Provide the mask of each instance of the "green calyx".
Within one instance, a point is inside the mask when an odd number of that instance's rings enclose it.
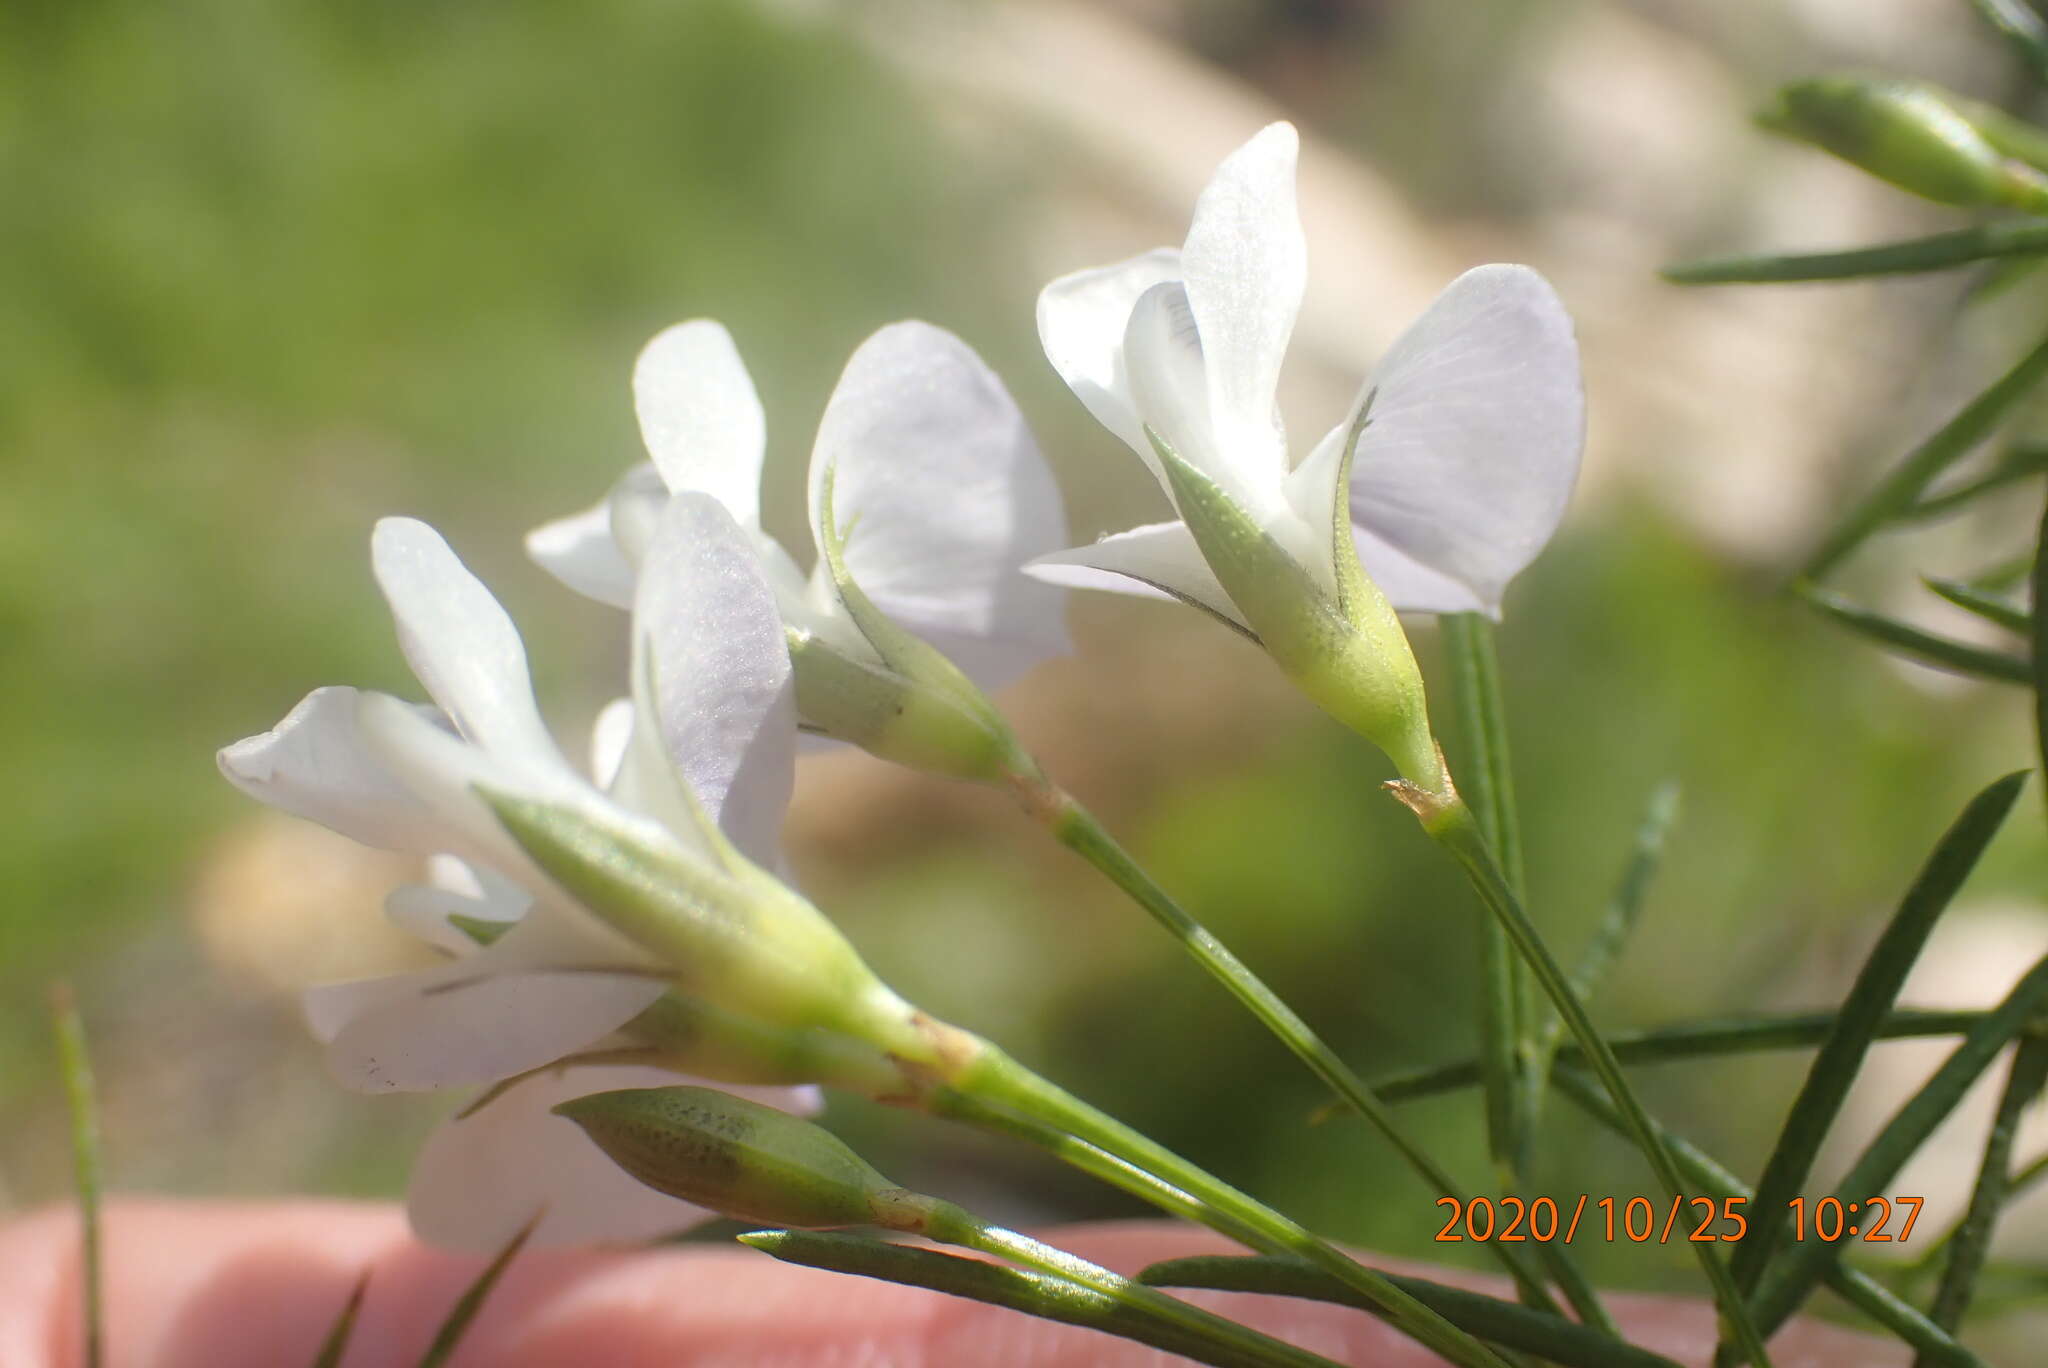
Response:
[[[609,822],[578,808],[483,792],[500,822],[545,874],[588,911],[647,955],[672,991],[631,1024],[630,1032],[670,1059],[730,1081],[820,1081],[890,1099],[918,1095],[932,1079],[943,1078],[979,1048],[979,1039],[935,1021],[905,1002],[877,978],[842,934],[807,900],[727,846],[715,861],[689,851],[667,832],[632,822]]]
[[[704,1087],[674,1087],[601,1093],[563,1103],[553,1110],[577,1124],[625,1172],[653,1189],[741,1220],[796,1228],[823,1229],[875,1223],[876,1201],[896,1187],[827,1130],[774,1108]]]
[[[2048,213],[2048,177],[2004,151],[1967,116],[1962,105],[1935,87],[1900,79],[1835,76],[1799,82],[1781,89],[1773,104],[1757,115],[1758,123],[1775,132],[1813,144],[1898,187],[1938,203],[1971,208],[2014,208],[2037,214]]]
[[[1328,584],[1209,477],[1185,461],[1156,432],[1146,431],[1165,468],[1177,507],[1211,569],[1274,661],[1319,707],[1386,752],[1406,781],[1434,791],[1448,784],[1428,718],[1426,690],[1411,646],[1391,605],[1360,564],[1350,528],[1348,491],[1351,463],[1365,419],[1361,413],[1338,465],[1330,541],[1334,578]]]
[[[941,652],[885,616],[860,587],[845,564],[845,539],[833,509],[834,471],[825,471],[819,489],[819,550],[839,603],[865,646],[837,642],[815,632],[791,629],[789,637],[798,710],[806,726],[908,767],[983,782],[999,782],[1033,770],[1007,723],[982,691]]]

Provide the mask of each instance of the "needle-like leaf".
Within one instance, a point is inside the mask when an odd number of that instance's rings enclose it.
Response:
[[[367,1269],[357,1280],[315,1358],[311,1368],[339,1368],[348,1347],[371,1278]]]
[[[1731,1272],[1746,1295],[1753,1292],[1786,1227],[1787,1203],[1802,1192],[1821,1147],[1881,1026],[1933,929],[2003,823],[2028,776],[2024,770],[1998,780],[1973,799],[1936,846],[1863,965],[1786,1118],[1758,1184],[1756,1209],[1731,1261]]]
[[[1650,1064],[1692,1058],[1810,1048],[1819,1045],[1834,1028],[1837,1012],[1829,1011],[1731,1018],[1681,1023],[1633,1033],[1616,1033],[1606,1038],[1618,1061],[1629,1064]],[[1411,1101],[1468,1088],[1479,1082],[1479,1063],[1469,1058],[1384,1080],[1374,1085],[1374,1092],[1389,1103]],[[1963,1035],[1983,1018],[1984,1012],[1901,1009],[1888,1014],[1878,1026],[1874,1038],[1885,1040]],[[1568,1041],[1560,1047],[1556,1062],[1583,1068],[1584,1054]]]
[[[1988,26],[2001,37],[2026,64],[2037,81],[2048,82],[2048,25],[2021,0],[1969,0],[1973,7]]]
[[[51,988],[50,1003],[59,1065],[69,1110],[74,1177],[80,1216],[81,1298],[84,1368],[100,1368],[104,1355],[104,1319],[101,1259],[101,1212],[102,1172],[96,1092],[83,1021],[69,984],[60,982]]]
[[[1221,1368],[1250,1368],[1270,1361],[1217,1344],[1107,1294],[1052,1275],[856,1235],[772,1229],[740,1235],[740,1242],[788,1263],[918,1287],[1128,1339]]]
[[[2031,635],[2033,625],[2032,614],[1995,596],[1986,594],[1961,581],[1923,576],[1923,582],[1933,593],[1991,623],[2011,631]]]
[[[1399,1276],[1394,1280],[1419,1301],[1483,1340],[1531,1355],[1564,1368],[1678,1368],[1673,1360],[1557,1317],[1482,1294],[1415,1277]],[[1326,1301],[1376,1313],[1375,1306],[1303,1260],[1272,1256],[1200,1256],[1163,1261],[1139,1272],[1138,1281],[1151,1285],[1259,1293]]]
[[[2034,219],[1992,223],[1915,239],[1825,253],[1752,255],[1708,259],[1665,267],[1660,273],[1669,282],[1684,285],[1817,282],[1936,271],[1990,259],[2048,253],[2048,225]]]
[[[1866,1201],[1872,1194],[1886,1192],[1902,1166],[1950,1114],[1996,1056],[2048,1008],[2048,956],[2035,963],[2001,1003],[1968,1034],[1931,1078],[1893,1117],[1836,1186],[1835,1195],[1845,1203]],[[1760,1282],[1752,1308],[1760,1329],[1767,1336],[1795,1312],[1812,1290],[1840,1262],[1841,1247],[1817,1240],[1793,1246]]]
[[[1856,605],[1832,592],[1803,582],[1795,587],[1798,595],[1829,619],[1920,663],[1969,677],[2030,686],[2035,680],[2033,663],[2025,658],[1945,638]]]
[[[2040,1095],[2048,1079],[2048,1037],[2029,1036],[2015,1050],[2008,1078],[1996,1109],[1969,1204],[1950,1244],[1947,1263],[1930,1310],[1930,1318],[1951,1333],[1960,1325],[1988,1255],[1993,1229],[2012,1191],[2012,1151],[2020,1116]]]
[[[418,1368],[441,1368],[454,1352],[503,1274],[537,1228],[543,1213],[537,1214],[511,1237],[458,1299],[438,1329],[434,1339],[418,1364]]]
[[[1987,438],[2048,371],[2048,338],[2044,340],[1903,459],[1828,534],[1800,574],[1806,580],[1818,580],[1884,524],[1909,515],[1935,478]],[[2035,229],[2048,235],[2048,224],[2038,224]],[[2043,237],[2044,250],[2048,250],[2048,236]]]

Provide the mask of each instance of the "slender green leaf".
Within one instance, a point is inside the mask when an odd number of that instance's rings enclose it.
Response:
[[[2006,592],[2029,582],[2035,566],[2035,556],[2031,550],[2025,555],[1994,563],[1969,575],[1964,581],[1981,592],[1994,593]]]
[[[101,1224],[102,1168],[96,1091],[83,1021],[70,985],[59,981],[50,991],[50,1005],[58,1058],[69,1113],[74,1177],[80,1214],[81,1300],[84,1368],[99,1368],[104,1359],[104,1319]]]
[[[1667,1195],[1680,1199],[1686,1192],[1684,1182],[1653,1123],[1566,975],[1517,898],[1506,885],[1474,821],[1462,803],[1433,805],[1396,785],[1392,791],[1404,802],[1411,802],[1426,831],[1458,861],[1490,914],[1500,921],[1520,955],[1583,1051],[1590,1067],[1629,1124],[1629,1134]],[[1768,1368],[1769,1354],[1720,1253],[1707,1242],[1689,1242],[1693,1256],[1710,1283],[1723,1324],[1756,1368]]]
[[[2033,625],[2031,613],[1995,596],[1985,594],[1962,581],[1923,576],[1923,583],[1935,594],[1993,624],[2011,631],[2031,636]]]
[[[458,1299],[438,1329],[433,1341],[419,1362],[418,1368],[441,1368],[452,1355],[503,1274],[531,1236],[545,1213],[537,1214],[511,1237]]]
[[[1635,836],[1630,857],[1616,888],[1570,976],[1573,988],[1583,998],[1592,999],[1622,952],[1639,919],[1651,881],[1662,858],[1665,842],[1678,814],[1679,789],[1675,782],[1666,782],[1653,793]],[[1539,1082],[1545,1079],[1563,1041],[1563,1021],[1553,1012],[1548,1013],[1538,1043],[1536,1070]]]
[[[1926,1353],[1946,1368],[1986,1368],[1979,1359],[1918,1310],[1864,1272],[1839,1265],[1827,1274],[1828,1288],[1913,1348]],[[1696,1194],[1740,1201],[1746,1213],[1754,1203],[1754,1193],[1711,1155],[1660,1125],[1659,1130]],[[1618,1135],[1627,1136],[1626,1123],[1596,1084],[1574,1069],[1560,1068],[1556,1075],[1556,1088],[1587,1114]]]
[[[1949,1115],[1992,1060],[2048,1006],[2048,957],[2041,959],[2027,972],[2006,998],[1967,1035],[1933,1076],[1895,1115],[1837,1185],[1834,1194],[1845,1203],[1887,1192],[1901,1167]],[[1774,1330],[1802,1304],[1811,1290],[1839,1261],[1841,1249],[1820,1240],[1794,1245],[1760,1282],[1753,1307],[1764,1334]]]
[[[2030,640],[2030,659],[2038,681],[2048,669],[2048,596],[2048,561],[2048,555],[2043,555],[2043,548],[2048,546],[2048,507],[2044,507],[2043,519],[2036,540],[2035,556],[2029,574],[2032,601],[2036,608],[2035,628]],[[2036,754],[2042,758],[2044,766],[2048,766],[2048,692],[2041,689],[2037,683],[2035,691],[2035,713],[2037,740]]]
[[[2048,82],[2048,28],[2037,13],[2021,0],[1970,0],[1972,6],[1988,26],[2003,39],[2026,64],[2037,81]]]
[[[370,1273],[366,1270],[357,1280],[313,1362],[312,1368],[339,1368],[348,1346],[370,1281]]]
[[[1802,572],[1802,579],[1818,580],[1884,524],[1909,514],[1935,478],[1983,441],[2048,371],[2048,340],[2044,340],[1911,452],[1868,493],[1824,539]],[[2034,226],[2048,234],[2048,223]]]
[[[1674,1361],[1574,1323],[1489,1296],[1415,1277],[1396,1276],[1394,1280],[1414,1297],[1475,1336],[1506,1348],[1528,1353],[1564,1368],[1678,1368]],[[1268,1256],[1202,1256],[1163,1261],[1139,1272],[1138,1280],[1151,1285],[1247,1292],[1319,1300],[1377,1313],[1377,1308],[1318,1269],[1298,1259]]]
[[[2020,1116],[2040,1095],[2048,1077],[2048,1039],[2038,1035],[2024,1038],[2015,1049],[2007,1081],[1998,1103],[1968,1207],[1950,1243],[1948,1260],[1929,1313],[1935,1323],[1952,1332],[1960,1326],[1988,1254],[1993,1230],[2011,1192],[2013,1146]]]
[[[1665,267],[1660,273],[1669,282],[1684,285],[1821,282],[1942,270],[1996,258],[2048,253],[2048,225],[2032,219],[1991,223],[1921,238],[1833,252],[1810,254],[1769,254],[1708,259]]]
[[[1683,1023],[1606,1037],[1618,1061],[1630,1064],[1651,1064],[1693,1058],[1809,1048],[1819,1045],[1833,1028],[1837,1013],[1830,1011],[1749,1016]],[[1382,1080],[1373,1090],[1389,1103],[1412,1101],[1472,1087],[1480,1080],[1477,1060],[1466,1059]],[[1877,1029],[1876,1038],[1885,1040],[1963,1035],[1984,1017],[1983,1011],[1901,1009],[1888,1014]],[[1585,1058],[1576,1045],[1567,1041],[1558,1051],[1558,1062],[1583,1068]]]
[[[1439,626],[1468,763],[1459,766],[1460,782],[1484,836],[1494,850],[1510,888],[1526,899],[1521,839],[1513,795],[1509,745],[1491,622],[1478,613],[1441,616]],[[1528,1075],[1530,1023],[1524,972],[1501,925],[1490,917],[1480,929],[1479,1031],[1488,1151],[1504,1192],[1517,1191],[1527,1170],[1539,1106]]]
[[[1838,595],[1804,582],[1795,587],[1801,597],[1828,618],[1922,664],[1975,678],[2026,685],[2034,682],[2034,666],[2028,659],[2002,652],[1973,646],[1936,635],[1853,604]]]
[[[1815,1160],[1877,1034],[1935,926],[2007,817],[2029,773],[2021,771],[1996,781],[1973,799],[1937,844],[1861,968],[1790,1109],[1757,1186],[1757,1208],[1731,1261],[1732,1273],[1746,1295],[1753,1292],[1785,1229],[1788,1202],[1802,1193]]]
[[[922,1288],[1116,1336],[1224,1368],[1250,1368],[1268,1361],[1213,1343],[1106,1294],[1059,1277],[945,1253],[848,1234],[776,1230],[739,1235],[740,1242],[788,1263]]]
[[[1986,471],[1951,488],[1925,495],[1899,515],[1898,521],[1917,522],[1933,520],[1954,512],[1984,495],[2037,475],[2048,469],[2048,444],[2033,442],[2018,442]]]

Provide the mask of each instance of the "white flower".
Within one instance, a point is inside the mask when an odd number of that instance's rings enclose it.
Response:
[[[936,647],[983,690],[1003,688],[1039,660],[1067,649],[1060,594],[1019,575],[1021,565],[1067,540],[1058,491],[1015,404],[999,380],[963,341],[943,330],[914,320],[883,327],[855,352],[828,402],[812,450],[809,485],[815,564],[808,578],[760,521],[766,431],[761,404],[729,333],[713,320],[693,320],[663,331],[640,353],[633,380],[636,411],[652,466],[635,467],[606,500],[581,514],[537,528],[527,539],[531,556],[571,588],[616,606],[629,603],[649,512],[667,492],[701,491],[716,497],[750,535],[793,638],[812,639],[874,669],[887,667],[882,653],[850,613],[826,563],[824,509],[829,489],[847,572],[880,612]]]
[[[1165,486],[1182,519],[1137,528],[1035,561],[1028,573],[1056,584],[1180,597],[1247,631],[1258,627],[1206,559],[1148,429],[1247,515],[1329,593],[1341,572],[1329,530],[1348,434],[1370,404],[1351,475],[1349,510],[1362,566],[1397,611],[1499,613],[1503,589],[1554,533],[1576,477],[1583,435],[1583,397],[1571,322],[1547,282],[1524,266],[1484,265],[1456,279],[1380,360],[1346,417],[1293,469],[1275,403],[1276,382],[1305,288],[1305,247],[1294,194],[1298,139],[1291,124],[1271,124],[1223,162],[1197,202],[1186,244],[1055,280],[1039,296],[1038,325],[1048,358],[1089,410],[1133,449]]]
[[[452,956],[434,969],[318,988],[307,994],[307,1016],[338,1077],[366,1092],[516,1081],[476,1113],[449,1124],[430,1145],[411,1197],[420,1232],[437,1241],[486,1248],[545,1206],[544,1239],[624,1238],[694,1220],[693,1209],[648,1196],[548,1107],[574,1095],[706,1072],[728,1082],[786,1083],[814,1075],[883,1089],[901,1083],[891,1052],[912,1056],[925,1039],[911,1009],[879,984],[818,912],[766,874],[792,781],[795,724],[788,655],[773,599],[738,528],[713,499],[694,495],[668,501],[648,542],[635,607],[635,698],[599,719],[595,787],[562,756],[539,718],[518,633],[498,603],[424,523],[387,518],[373,537],[373,560],[407,656],[439,711],[338,687],[315,691],[274,730],[223,749],[219,763],[230,781],[264,801],[373,845],[434,856],[432,882],[393,893],[389,916]],[[795,1109],[817,1105],[808,1088],[761,1093]],[[544,813],[540,838],[512,822],[523,811]],[[578,863],[579,843],[595,843],[599,857]],[[818,1044],[838,1026],[848,1038]]]

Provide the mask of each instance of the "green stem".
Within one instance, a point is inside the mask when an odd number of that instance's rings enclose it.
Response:
[[[1072,796],[1041,780],[1018,782],[1025,809],[1044,822],[1059,841],[1094,866],[1148,912],[1196,961],[1284,1044],[1343,1102],[1377,1129],[1436,1195],[1463,1198],[1463,1189],[1448,1172],[1404,1132],[1387,1107],[1297,1013],[1218,938],[1167,894]],[[1581,1319],[1599,1327],[1613,1325],[1591,1285],[1562,1249],[1544,1249],[1537,1254]],[[1488,1248],[1514,1278],[1530,1304],[1556,1310],[1540,1272],[1523,1252],[1491,1241]]]
[[[1172,1297],[1061,1250],[984,1221],[952,1203],[924,1197],[917,1202],[923,1217],[917,1233],[933,1240],[1008,1260],[1030,1270],[1064,1279],[1123,1302],[1191,1334],[1227,1347],[1253,1361],[1299,1368],[1335,1368],[1332,1360],[1296,1347]]]
[[[1362,1265],[1304,1227],[1017,1064],[991,1045],[949,1083],[955,1090],[976,1100],[1033,1116],[1153,1176],[1226,1217],[1239,1228],[1259,1231],[1261,1249],[1304,1257],[1378,1305],[1392,1325],[1454,1363],[1474,1368],[1505,1368],[1499,1356],[1392,1284],[1384,1275]]]
[[[104,1358],[101,1217],[102,1170],[95,1086],[82,1018],[69,984],[60,983],[51,988],[50,1001],[59,1064],[70,1117],[72,1153],[80,1214],[81,1304],[84,1368],[98,1368]]]
[[[1415,810],[1426,831],[1457,859],[1484,903],[1502,925],[1626,1121],[1629,1133],[1668,1195],[1681,1200],[1688,1192],[1669,1150],[1628,1083],[1612,1051],[1596,1030],[1580,998],[1500,873],[1467,805],[1453,797],[1448,801],[1399,786],[1394,791]],[[1768,1354],[1725,1264],[1708,1244],[1689,1242],[1712,1286],[1726,1329],[1757,1368],[1768,1368]]]
[[[1541,1092],[1530,1072],[1532,1050],[1523,973],[1502,928],[1491,919],[1481,927],[1479,1023],[1480,1054],[1488,1149],[1504,1191],[1518,1191],[1527,1172]],[[1519,896],[1526,896],[1519,827],[1515,813],[1505,717],[1491,623],[1480,614],[1462,613],[1439,618],[1460,726],[1468,751],[1469,799],[1486,840],[1498,852],[1508,886]]]

